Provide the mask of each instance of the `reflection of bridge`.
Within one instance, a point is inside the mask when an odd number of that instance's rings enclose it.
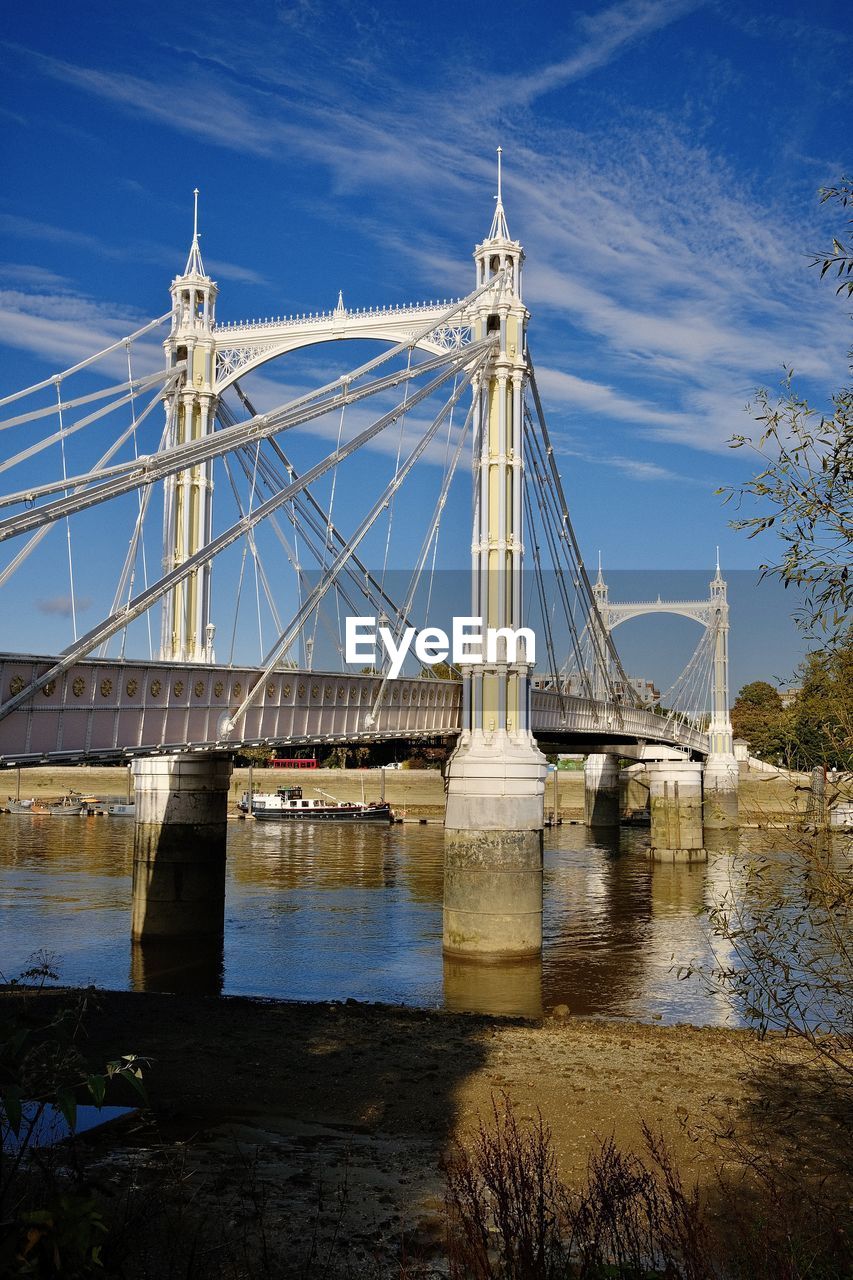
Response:
[[[703,638],[662,714],[639,704],[610,637],[615,624],[658,606],[610,604],[602,581],[591,585],[574,535],[536,384],[522,293],[523,250],[508,234],[498,175],[497,205],[488,237],[475,249],[475,291],[452,303],[348,311],[343,301],[325,313],[225,326],[216,321],[217,286],[204,270],[196,227],[185,271],[171,283],[172,311],[62,373],[0,400],[9,414],[0,429],[18,434],[18,446],[0,466],[21,478],[0,502],[0,539],[21,546],[0,575],[1,586],[28,560],[67,574],[73,637],[59,656],[3,655],[0,664],[0,762],[135,758],[138,804],[137,869],[150,905],[137,914],[140,931],[179,928],[177,898],[196,877],[204,898],[209,854],[187,854],[199,831],[222,845],[229,756],[243,744],[352,742],[433,736],[458,738],[448,775],[446,947],[467,954],[538,949],[545,765],[534,738],[590,748],[591,819],[611,821],[614,757],[654,744],[666,761],[652,787],[656,845],[689,850],[701,847],[701,758],[720,814],[736,811],[726,680],[728,613],[719,569],[707,603],[663,606],[703,623]],[[342,615],[372,612],[397,636],[430,629],[421,601],[430,599],[442,518],[465,449],[474,475],[470,614],[496,629],[534,628],[542,652],[534,688],[524,644],[511,656],[504,640],[493,659],[461,666],[458,681],[427,678],[416,668],[400,678],[316,670],[318,628],[340,632]],[[383,345],[379,355],[276,407],[258,413],[242,380],[281,354],[355,338]],[[429,467],[441,480],[403,600],[392,599],[385,574],[402,487]],[[118,584],[108,614],[82,636],[76,627],[86,560],[105,558],[115,542]],[[233,650],[248,564],[254,579],[259,637],[265,611],[276,638],[257,665],[235,663]],[[233,631],[228,662],[214,655],[213,562],[231,575],[217,629]],[[330,454],[296,462],[284,438],[303,441],[335,440]],[[67,555],[39,561],[41,542],[57,523],[65,527]],[[94,422],[119,424],[94,460],[82,431]],[[168,320],[165,367],[150,345],[152,332]],[[278,591],[282,563],[293,565],[295,585],[285,603]],[[234,502],[229,524],[219,498],[214,521],[214,482]],[[342,476],[349,458],[371,461],[352,481]],[[160,610],[160,649],[154,653],[149,618]],[[165,407],[165,429],[143,425],[157,406]],[[357,497],[368,510],[347,534]],[[523,598],[525,556],[536,588]],[[556,583],[552,600],[544,585],[548,565]],[[182,861],[181,892],[169,863]],[[368,571],[368,554],[383,564],[381,573]],[[148,572],[162,555],[160,577]]]

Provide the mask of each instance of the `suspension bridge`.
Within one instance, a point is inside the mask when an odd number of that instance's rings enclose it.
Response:
[[[541,840],[545,763],[536,740],[591,752],[587,770],[591,821],[613,821],[614,772],[619,755],[652,761],[653,844],[690,853],[701,849],[703,772],[706,825],[736,822],[736,779],[728,707],[728,603],[719,564],[705,601],[612,602],[601,573],[591,582],[573,527],[536,380],[522,286],[524,251],[509,235],[498,168],[498,194],[488,236],[476,247],[474,288],[457,300],[348,310],[342,292],[330,311],[236,323],[217,320],[218,287],[205,270],[200,249],[197,194],[192,242],[184,270],[171,283],[171,310],[59,373],[0,398],[6,484],[0,498],[0,542],[10,546],[0,577],[13,632],[47,600],[67,601],[69,633],[59,650],[0,653],[0,765],[132,760],[137,786],[137,934],[186,930],[221,879],[229,760],[245,745],[353,743],[441,737],[457,741],[447,774],[445,947],[463,954],[529,953],[541,943]],[[412,661],[394,680],[381,662],[356,672],[343,661],[344,619],[369,616],[396,638],[428,634],[437,615],[454,607],[495,629],[500,639],[493,660],[462,662],[455,671]],[[611,633],[627,619],[656,611],[682,614],[702,628],[696,652],[660,707],[643,705],[624,669]],[[471,540],[463,601],[446,600],[438,546],[458,544],[460,520]],[[316,386],[270,376],[274,361],[307,348],[325,375]],[[535,670],[523,642],[511,653],[508,637],[523,626],[538,637]],[[83,632],[79,621],[103,596],[111,577],[114,585],[101,620]],[[369,359],[349,368],[353,339],[372,344]],[[259,657],[247,659],[249,618]]]

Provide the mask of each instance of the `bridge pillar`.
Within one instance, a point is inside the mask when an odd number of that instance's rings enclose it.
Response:
[[[446,788],[444,914],[445,954],[477,960],[537,956],[542,945],[542,852],[546,763],[530,732],[529,639],[515,634],[522,626],[523,494],[524,444],[523,390],[527,374],[526,343],[527,312],[521,298],[522,247],[510,238],[501,199],[499,168],[497,203],[489,235],[474,251],[479,287],[494,279],[494,286],[479,295],[470,318],[477,339],[495,335],[495,357],[475,385],[476,432],[475,513],[472,546],[472,615],[485,628],[503,631],[496,652],[463,667],[462,734],[449,763]]]
[[[133,940],[221,935],[224,921],[227,804],[232,764],[230,759],[185,753],[133,761],[136,798],[136,819],[134,843],[132,931]]]
[[[620,771],[618,765],[618,757],[609,753],[590,754],[585,763],[584,772],[585,824],[590,827],[613,827],[619,825],[620,817]]]
[[[686,760],[668,760],[649,764],[651,828],[651,858],[663,861],[679,861],[704,860],[707,856],[703,843],[702,789],[702,764]]]

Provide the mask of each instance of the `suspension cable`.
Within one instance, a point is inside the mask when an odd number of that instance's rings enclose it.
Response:
[[[413,606],[414,598],[433,535],[440,523],[448,492],[466,441],[475,410],[476,401],[472,399],[450,466],[445,475],[433,513],[433,517],[422,544],[421,551],[410,579],[410,585],[404,607],[405,613],[409,614]],[[378,713],[383,694],[389,677],[385,670],[378,688],[370,711],[366,719],[367,724],[374,723]],[[451,414],[464,387],[455,387],[451,401]]]
[[[327,590],[333,585],[344,564],[378,518],[390,496],[395,493],[443,423],[451,407],[469,384],[475,369],[469,369],[454,398],[443,407],[408,456],[399,473],[388,485],[352,537],[348,546],[340,552],[326,574],[306,601],[287,629],[279,638],[267,655],[261,672],[238,708],[226,717],[220,729],[220,734],[229,734],[264,687],[265,682],[282,653],[286,653],[295,638],[305,618],[309,616]]]
[[[258,523],[328,471],[335,462],[361,448],[395,421],[400,410],[399,406],[381,417],[344,445],[338,453],[328,456],[310,468],[297,480],[259,506],[254,512],[226,530],[168,572],[127,606],[118,618],[115,613],[83,636],[78,643],[64,651],[58,662],[0,705],[0,719],[4,718],[52,679],[57,677],[106,639],[142,613],[202,564],[207,563],[244,534],[249,525]],[[418,403],[434,392],[450,378],[455,370],[452,366],[439,374],[413,396],[410,404]],[[482,347],[479,360],[471,368],[471,375],[489,356],[494,347],[494,339]]]
[[[148,484],[233,450],[242,445],[294,427],[322,414],[344,402],[352,403],[405,380],[405,373],[397,373],[353,392],[343,392],[329,404],[294,410],[290,404],[269,415],[261,415],[258,419],[172,447],[155,456],[71,478],[68,483],[81,485],[85,491],[70,501],[59,499],[35,510],[28,510],[0,521],[0,540],[26,532],[45,523],[93,506],[144,484]],[[464,354],[447,356],[415,366],[417,373],[440,371],[437,377],[411,399],[410,407],[451,376],[463,364],[493,347],[494,339],[492,335],[487,339],[466,348]],[[0,499],[0,506],[22,503],[31,504],[46,493],[63,489],[62,483],[55,482]],[[393,418],[401,411],[401,406],[396,407]],[[97,482],[97,489],[87,488]]]
[[[66,517],[66,534],[72,630],[74,640],[76,641],[77,634],[76,602],[75,597],[70,517]],[[59,428],[59,435],[63,480],[67,479],[67,472],[65,446],[65,437],[61,393],[61,383],[57,381],[56,386]]]
[[[35,384],[0,399],[0,407],[18,400],[29,394],[49,387],[58,379],[63,381],[73,374],[89,366],[105,356],[117,350],[127,343],[136,340],[171,318],[171,310],[159,318],[148,323],[133,333],[119,340],[84,360],[56,375],[51,376]]]

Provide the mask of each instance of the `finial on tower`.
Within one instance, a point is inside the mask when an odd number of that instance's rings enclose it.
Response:
[[[195,188],[193,192],[194,200],[193,233],[193,238],[184,273],[185,276],[193,274],[201,276],[206,275],[200,253],[198,226],[198,205],[199,189]]]
[[[510,239],[508,227],[502,202],[502,147],[498,146],[497,151],[497,193],[495,197],[496,205],[492,223],[488,239]]]
[[[725,589],[725,584],[721,574],[719,547],[718,545],[716,549],[715,568],[715,575],[711,582],[711,586],[712,592],[718,592]]]

